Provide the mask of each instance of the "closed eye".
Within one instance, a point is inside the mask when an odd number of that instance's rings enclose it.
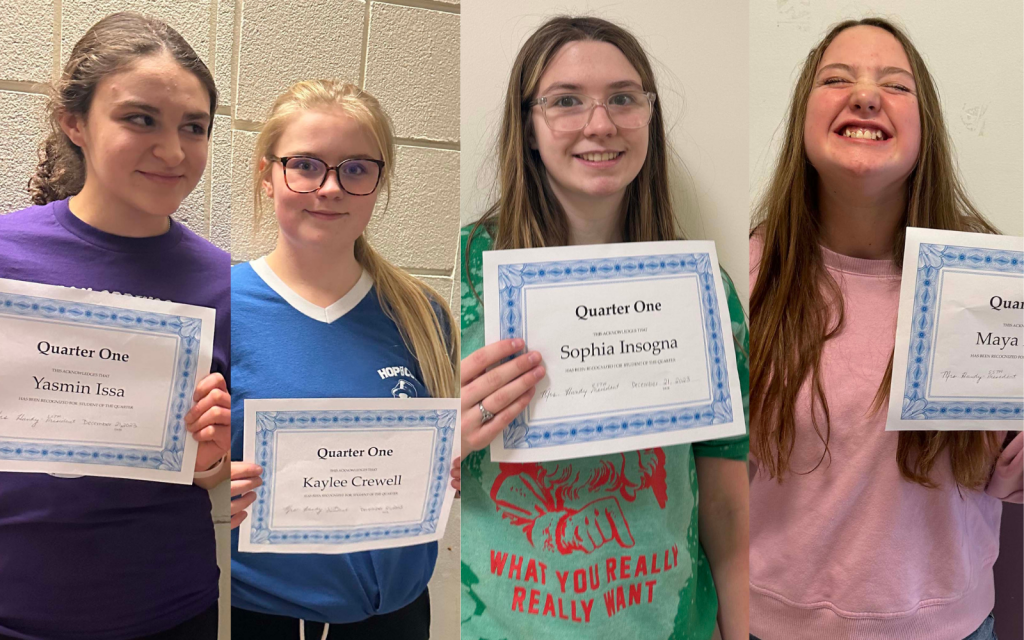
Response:
[[[908,93],[912,93],[912,90],[908,87],[904,85],[897,83],[890,83],[885,86],[903,92]]]
[[[822,85],[831,85],[843,83],[847,83],[849,81],[840,77],[831,77],[822,81]]]

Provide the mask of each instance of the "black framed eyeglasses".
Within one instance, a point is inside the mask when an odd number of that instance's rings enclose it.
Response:
[[[346,193],[356,196],[370,195],[375,191],[379,183],[385,162],[380,160],[356,158],[346,160],[335,166],[330,166],[321,159],[310,156],[291,156],[285,157],[267,156],[272,160],[282,163],[285,183],[290,190],[297,193],[310,193],[318,191],[325,184],[329,170],[334,170],[340,186]]]
[[[634,91],[626,91],[613,94],[602,100],[580,94],[567,93],[542,96],[525,104],[528,108],[539,104],[548,127],[555,131],[568,132],[582,130],[589,125],[596,107],[603,106],[611,122],[617,127],[625,129],[636,129],[646,127],[652,119],[656,94],[652,92]]]

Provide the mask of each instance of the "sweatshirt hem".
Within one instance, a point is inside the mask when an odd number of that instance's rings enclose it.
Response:
[[[992,611],[994,604],[994,585],[991,572],[977,587],[957,600],[937,603],[933,600],[920,603],[908,613],[881,614],[841,612],[837,607],[827,602],[819,606],[788,604],[771,592],[751,585],[750,600],[750,633],[763,640],[962,640],[975,631]]]

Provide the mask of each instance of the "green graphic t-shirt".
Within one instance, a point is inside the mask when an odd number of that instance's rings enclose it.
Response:
[[[746,460],[749,445],[747,435],[720,440],[545,463],[491,463],[487,449],[468,455],[462,463],[462,640],[507,640],[563,638],[589,639],[706,640],[712,636],[719,605],[708,562],[698,539],[697,480],[694,455]],[[748,334],[741,305],[731,281],[723,271],[745,409],[748,402]],[[484,345],[483,310],[462,272],[462,358]],[[493,241],[481,225],[473,240],[467,268],[478,295],[482,293],[482,252],[490,249]],[[461,254],[465,260],[470,226],[461,233]]]

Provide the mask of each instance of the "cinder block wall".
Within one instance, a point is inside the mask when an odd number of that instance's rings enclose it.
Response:
[[[0,0],[0,201],[0,213],[28,207],[27,182],[37,162],[37,148],[45,135],[45,85],[58,75],[74,43],[95,21],[115,11],[134,10],[164,19],[186,38],[214,73],[220,94],[206,175],[176,214],[177,219],[227,251],[237,263],[260,257],[272,249],[276,232],[272,222],[254,233],[252,224],[251,157],[257,132],[275,97],[294,81],[309,78],[334,78],[355,82],[377,96],[393,119],[399,144],[394,185],[386,212],[381,199],[370,228],[370,240],[386,257],[428,283],[444,297],[458,315],[457,267],[459,212],[459,0],[397,0],[364,2],[359,0],[245,2],[235,0],[41,0],[31,3]],[[460,505],[455,506],[432,583],[433,638],[458,638]],[[229,491],[226,483],[214,491],[214,510],[222,570],[222,638],[228,638]]]

